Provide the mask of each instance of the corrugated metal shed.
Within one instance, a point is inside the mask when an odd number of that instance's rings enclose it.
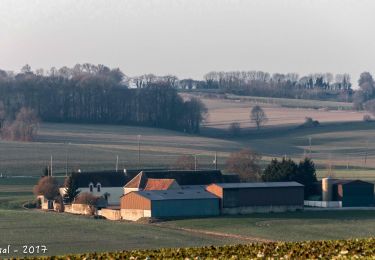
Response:
[[[296,182],[266,182],[264,183],[236,183],[214,184],[207,186],[206,190],[221,198],[221,202],[222,208],[254,207],[261,206],[298,206],[303,207],[304,197],[304,186]]]
[[[185,217],[204,216],[212,216],[219,215],[220,211],[219,201],[218,197],[206,191],[198,190],[174,190],[158,191],[154,190],[152,191],[136,191],[128,193],[121,198],[121,210],[124,218],[128,217],[131,214],[136,214],[140,216],[146,216],[158,218]],[[139,212],[140,209],[144,212]]]

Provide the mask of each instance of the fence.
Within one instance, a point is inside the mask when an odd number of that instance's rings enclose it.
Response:
[[[314,207],[325,208],[341,208],[342,206],[342,201],[313,201],[305,200],[304,202],[304,206]]]

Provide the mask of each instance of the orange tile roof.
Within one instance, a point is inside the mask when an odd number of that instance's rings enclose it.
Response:
[[[137,175],[125,185],[125,188],[140,188],[142,180],[143,178],[144,180],[144,174],[145,173],[141,172]]]
[[[169,187],[176,181],[173,179],[150,179],[150,177],[147,181],[146,185],[144,189],[145,190],[165,190],[169,189]]]

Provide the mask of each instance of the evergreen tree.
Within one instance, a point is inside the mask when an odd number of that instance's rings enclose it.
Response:
[[[300,162],[298,166],[298,173],[295,177],[294,180],[304,185],[305,185],[305,197],[307,197],[315,193],[314,183],[318,182],[317,181],[315,165],[313,161],[309,158],[306,158]]]
[[[67,202],[73,202],[74,199],[80,192],[76,183],[75,178],[76,173],[72,173],[66,180],[65,186],[66,188],[66,198]]]
[[[297,174],[298,167],[295,163],[295,162],[290,159],[283,158],[281,161],[276,160],[278,159],[273,159],[263,172],[262,175],[262,180],[268,182],[289,181],[293,180],[294,176],[298,175]]]
[[[315,188],[314,184],[317,182],[315,166],[314,162],[309,158],[305,158],[304,160],[300,161],[298,165],[292,160],[283,158],[281,161],[274,159],[271,162],[262,173],[262,181],[268,182],[295,181],[304,185],[305,187],[305,198],[315,193]]]

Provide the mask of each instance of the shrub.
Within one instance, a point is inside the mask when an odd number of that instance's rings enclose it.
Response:
[[[373,121],[370,115],[364,115],[363,117],[363,121],[366,122],[372,122]]]
[[[43,195],[46,199],[51,200],[55,199],[59,194],[58,182],[57,182],[56,178],[49,176],[44,176],[39,180],[37,185],[34,186],[33,191],[35,195]]]
[[[236,122],[232,122],[234,123],[231,123],[228,129],[230,134],[233,136],[239,136],[241,134],[241,130],[240,123]]]
[[[74,255],[69,255],[53,257],[33,257],[29,259],[43,259],[48,260],[53,259],[57,260],[64,259],[357,259],[359,258],[372,259],[375,254],[375,238],[364,239],[316,241],[288,242],[257,243],[221,246],[211,246],[192,248],[176,248],[170,249],[164,248],[158,249],[140,250],[100,253],[89,253]]]
[[[312,120],[314,119],[310,117],[306,117],[305,120],[305,122],[304,123],[300,125],[300,127],[305,128],[309,128],[316,127],[320,125],[319,121],[315,120]]]

